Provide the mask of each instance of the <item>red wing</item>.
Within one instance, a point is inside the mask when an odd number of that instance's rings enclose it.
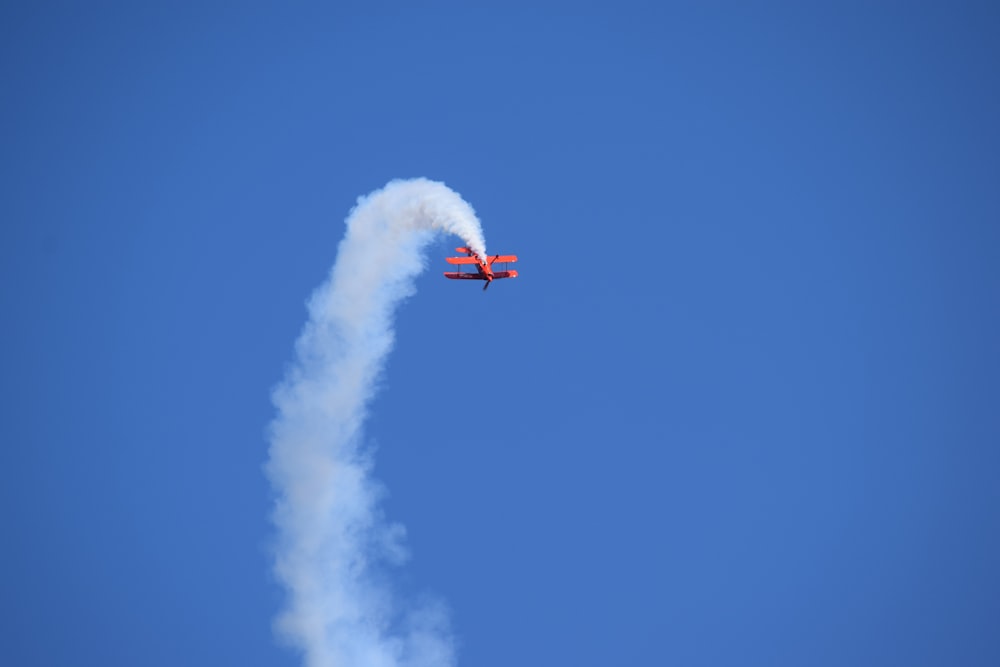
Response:
[[[494,275],[494,279],[513,278],[517,277],[518,272],[514,270],[508,271],[495,271],[493,275]]]
[[[478,264],[477,258],[473,257],[445,257],[446,261],[450,264],[457,265],[473,265]]]
[[[491,262],[512,263],[517,261],[517,256],[513,255],[499,255],[491,259]]]
[[[479,273],[446,272],[442,273],[446,278],[453,279],[476,280],[486,280]]]

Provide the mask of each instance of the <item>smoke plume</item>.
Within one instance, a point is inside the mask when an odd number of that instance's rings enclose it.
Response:
[[[366,411],[393,340],[393,314],[398,302],[414,292],[413,280],[424,266],[423,249],[436,233],[447,232],[460,236],[474,253],[486,255],[480,224],[471,206],[444,184],[422,179],[395,181],[359,200],[346,221],[347,229],[328,279],[313,294],[308,303],[309,319],[296,345],[296,360],[273,395],[278,414],[271,426],[269,460],[265,468],[276,496],[273,520],[276,530],[274,573],[287,591],[287,603],[275,622],[278,633],[302,651],[307,667],[440,667],[454,664],[454,649],[444,609],[431,603],[404,609],[387,584],[382,565],[404,560],[403,527],[386,522],[379,509],[380,485],[371,477],[371,463],[361,441]]]

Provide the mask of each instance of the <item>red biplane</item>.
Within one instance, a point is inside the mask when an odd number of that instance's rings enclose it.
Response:
[[[455,252],[465,253],[466,257],[447,257],[446,261],[450,264],[457,265],[476,265],[476,272],[444,272],[445,277],[451,279],[480,280],[485,281],[483,291],[487,289],[493,280],[517,277],[518,273],[516,270],[507,270],[506,264],[516,262],[518,258],[514,255],[495,255],[484,260],[480,258],[467,247],[458,247]],[[504,270],[498,272],[492,268],[495,263],[501,263],[505,265]]]

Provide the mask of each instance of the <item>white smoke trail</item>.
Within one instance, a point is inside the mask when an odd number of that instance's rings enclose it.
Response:
[[[273,395],[278,414],[271,426],[270,458],[265,468],[277,497],[273,520],[277,530],[275,573],[288,592],[287,606],[275,622],[278,632],[303,652],[307,667],[440,667],[454,664],[453,644],[443,609],[430,603],[404,612],[379,573],[382,562],[398,562],[405,557],[401,544],[403,527],[387,523],[378,508],[379,490],[361,442],[362,425],[378,376],[393,342],[392,320],[395,306],[414,291],[412,280],[424,268],[423,249],[436,232],[458,234],[475,253],[486,256],[480,224],[471,206],[444,184],[422,179],[393,182],[360,200],[347,219],[347,230],[328,280],[313,293],[308,306],[310,317],[296,345],[297,360]]]

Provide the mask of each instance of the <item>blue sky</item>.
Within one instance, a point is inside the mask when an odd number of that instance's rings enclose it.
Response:
[[[402,176],[443,180],[476,207],[491,251],[518,253],[521,278],[481,291],[440,278],[453,238],[434,243],[416,294],[397,313],[397,341],[366,427],[389,518],[406,525],[412,560],[391,575],[405,595],[436,595],[449,604],[461,664],[996,665],[1000,659],[999,411],[1000,83],[1000,14],[987,3],[580,5],[466,7],[367,3],[286,7],[31,4],[0,9],[0,305],[2,332],[0,663],[23,665],[299,665],[270,633],[283,594],[270,574],[266,429],[274,414],[269,395],[291,361],[309,293],[326,277],[355,198]]]

